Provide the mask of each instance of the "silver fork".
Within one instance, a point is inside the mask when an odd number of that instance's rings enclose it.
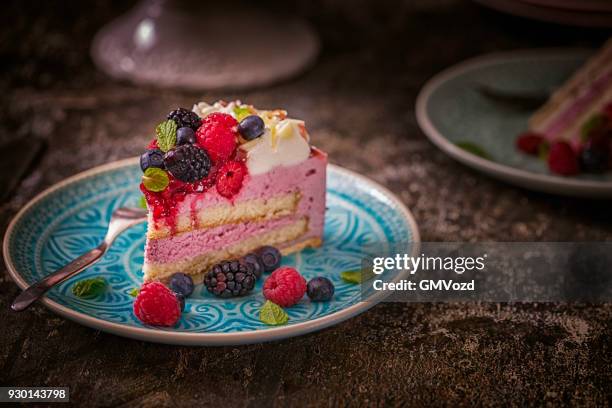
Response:
[[[80,256],[60,269],[52,273],[41,280],[31,285],[15,298],[11,306],[12,310],[17,311],[23,311],[42,296],[50,289],[54,286],[76,275],[95,263],[104,255],[118,236],[127,229],[133,226],[146,221],[147,217],[147,212],[143,209],[122,207],[115,210],[112,214],[106,234],[102,242],[95,248]]]

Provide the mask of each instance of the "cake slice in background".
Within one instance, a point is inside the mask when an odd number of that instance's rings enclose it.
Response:
[[[285,254],[321,245],[324,225],[327,155],[309,144],[309,137],[303,121],[289,118],[284,110],[259,110],[236,101],[230,103],[218,102],[212,105],[197,103],[191,111],[183,109],[171,112],[167,120],[158,126],[158,138],[152,142],[141,158],[141,167],[145,173],[141,185],[149,210],[149,219],[143,269],[145,281],[166,280],[176,272],[189,273],[197,283],[211,266],[220,261],[240,257],[265,245],[276,246]]]
[[[544,135],[550,141],[564,140],[570,142],[575,148],[583,142],[584,137],[583,133],[596,124],[598,118],[604,116],[612,100],[612,38],[591,58],[566,81],[563,86],[554,92],[546,103],[532,115],[529,121],[529,131]]]
[[[519,135],[516,142],[517,148],[527,154],[539,156],[546,160],[550,171],[563,176],[570,176],[582,173],[602,173],[612,169],[612,38],[601,49],[582,66],[557,90],[551,96],[547,102],[529,118],[529,131]]]

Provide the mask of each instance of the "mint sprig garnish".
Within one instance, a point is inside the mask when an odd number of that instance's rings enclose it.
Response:
[[[372,278],[375,274],[369,269],[360,269],[358,270],[350,270],[341,272],[340,276],[345,282],[358,284],[362,282],[366,281]]]
[[[74,295],[80,298],[92,298],[97,296],[104,292],[107,286],[107,283],[105,279],[101,277],[96,277],[82,280],[77,282],[72,286],[71,290]]]
[[[156,127],[157,141],[158,146],[161,151],[166,152],[173,148],[176,144],[176,139],[177,125],[174,120],[167,120],[162,122]]]
[[[129,295],[133,297],[137,297],[139,294],[140,290],[137,288],[133,288],[129,293]]]
[[[164,190],[168,186],[169,182],[169,178],[167,173],[163,170],[158,168],[151,167],[146,169],[143,175],[142,180],[144,187],[148,190],[154,192],[159,192]]]
[[[456,143],[456,147],[457,146],[466,151],[482,158],[489,160],[491,160],[491,157],[483,148],[476,144],[472,142],[465,141],[461,141]]]
[[[279,306],[272,302],[268,300],[264,304],[260,310],[260,320],[267,325],[271,325],[275,326],[279,325],[283,325],[287,323],[289,319],[289,317],[285,311]]]

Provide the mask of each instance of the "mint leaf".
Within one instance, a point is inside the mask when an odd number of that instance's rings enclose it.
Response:
[[[239,122],[246,117],[251,115],[251,112],[248,106],[234,106],[233,111],[236,117],[236,120]]]
[[[138,206],[141,208],[145,209],[149,208],[147,207],[146,198],[143,196],[141,196],[139,200]]]
[[[607,120],[605,115],[597,113],[593,115],[582,125],[580,133],[581,139],[583,143],[589,140],[591,136],[591,133],[597,130],[606,125]]]
[[[457,144],[455,145],[466,151],[482,158],[486,159],[491,160],[491,156],[481,147],[474,143],[466,141],[461,141],[454,144]]]
[[[156,128],[157,139],[157,143],[160,150],[164,152],[168,151],[176,145],[176,139],[177,125],[174,120],[166,120],[158,125]]]
[[[374,275],[372,271],[368,269],[360,269],[358,270],[351,270],[345,271],[340,274],[341,278],[346,282],[351,283],[360,283],[367,280],[371,279]]]
[[[265,324],[274,326],[279,325],[283,325],[287,323],[289,319],[289,317],[285,311],[279,306],[272,302],[268,300],[264,304],[260,310],[260,320]]]
[[[129,293],[129,295],[133,297],[137,297],[139,293],[140,290],[137,288],[133,288]]]
[[[143,175],[142,180],[145,188],[150,191],[155,192],[159,192],[164,190],[168,186],[169,182],[169,178],[167,174],[164,170],[157,168],[151,167],[146,169]]]
[[[107,285],[106,280],[100,276],[95,278],[85,279],[77,282],[72,286],[71,290],[74,295],[80,298],[90,298],[95,297],[99,295],[106,289]]]

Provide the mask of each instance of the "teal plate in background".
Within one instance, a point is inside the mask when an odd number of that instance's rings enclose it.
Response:
[[[507,92],[530,93],[543,93],[550,92],[562,84],[575,70],[581,66],[592,52],[583,50],[531,50],[490,54],[463,62],[440,73],[426,83],[417,98],[416,115],[420,127],[434,144],[453,158],[470,167],[507,182],[523,187],[549,193],[590,197],[612,197],[612,171],[602,175],[581,174],[573,177],[562,177],[550,173],[545,162],[539,159],[522,153],[515,148],[515,141],[518,135],[527,129],[527,121],[532,112],[509,108],[489,99],[477,92],[479,85]],[[457,142],[472,142],[482,148],[490,155],[491,161],[472,154],[456,146]]]
[[[265,300],[261,292],[262,279],[251,295],[227,300],[214,297],[198,284],[193,295],[187,299],[186,308],[176,328],[159,328],[143,325],[132,312],[133,297],[128,293],[141,285],[146,224],[142,224],[127,231],[118,238],[102,260],[79,275],[52,289],[42,301],[51,309],[63,316],[93,328],[141,340],[174,344],[197,345],[226,345],[252,343],[282,339],[318,330],[343,321],[372,307],[380,298],[363,299],[359,285],[350,284],[340,280],[340,271],[360,268],[362,259],[369,254],[367,248],[394,252],[405,251],[408,243],[419,243],[419,234],[413,216],[389,190],[355,173],[330,164],[327,181],[327,207],[323,247],[310,249],[283,258],[283,264],[294,266],[308,279],[321,275],[329,277],[336,287],[335,297],[329,302],[312,303],[305,297],[297,305],[286,309],[290,317],[289,324],[279,327],[267,326],[259,321],[259,309]],[[98,167],[70,178],[52,187],[36,197],[18,213],[9,226],[4,239],[4,256],[10,275],[22,289],[62,266],[101,241],[113,210],[122,206],[136,206],[141,196],[138,186],[141,176],[137,159],[130,159]],[[110,284],[105,293],[94,299],[81,299],[73,295],[70,289],[76,280],[102,275]]]

